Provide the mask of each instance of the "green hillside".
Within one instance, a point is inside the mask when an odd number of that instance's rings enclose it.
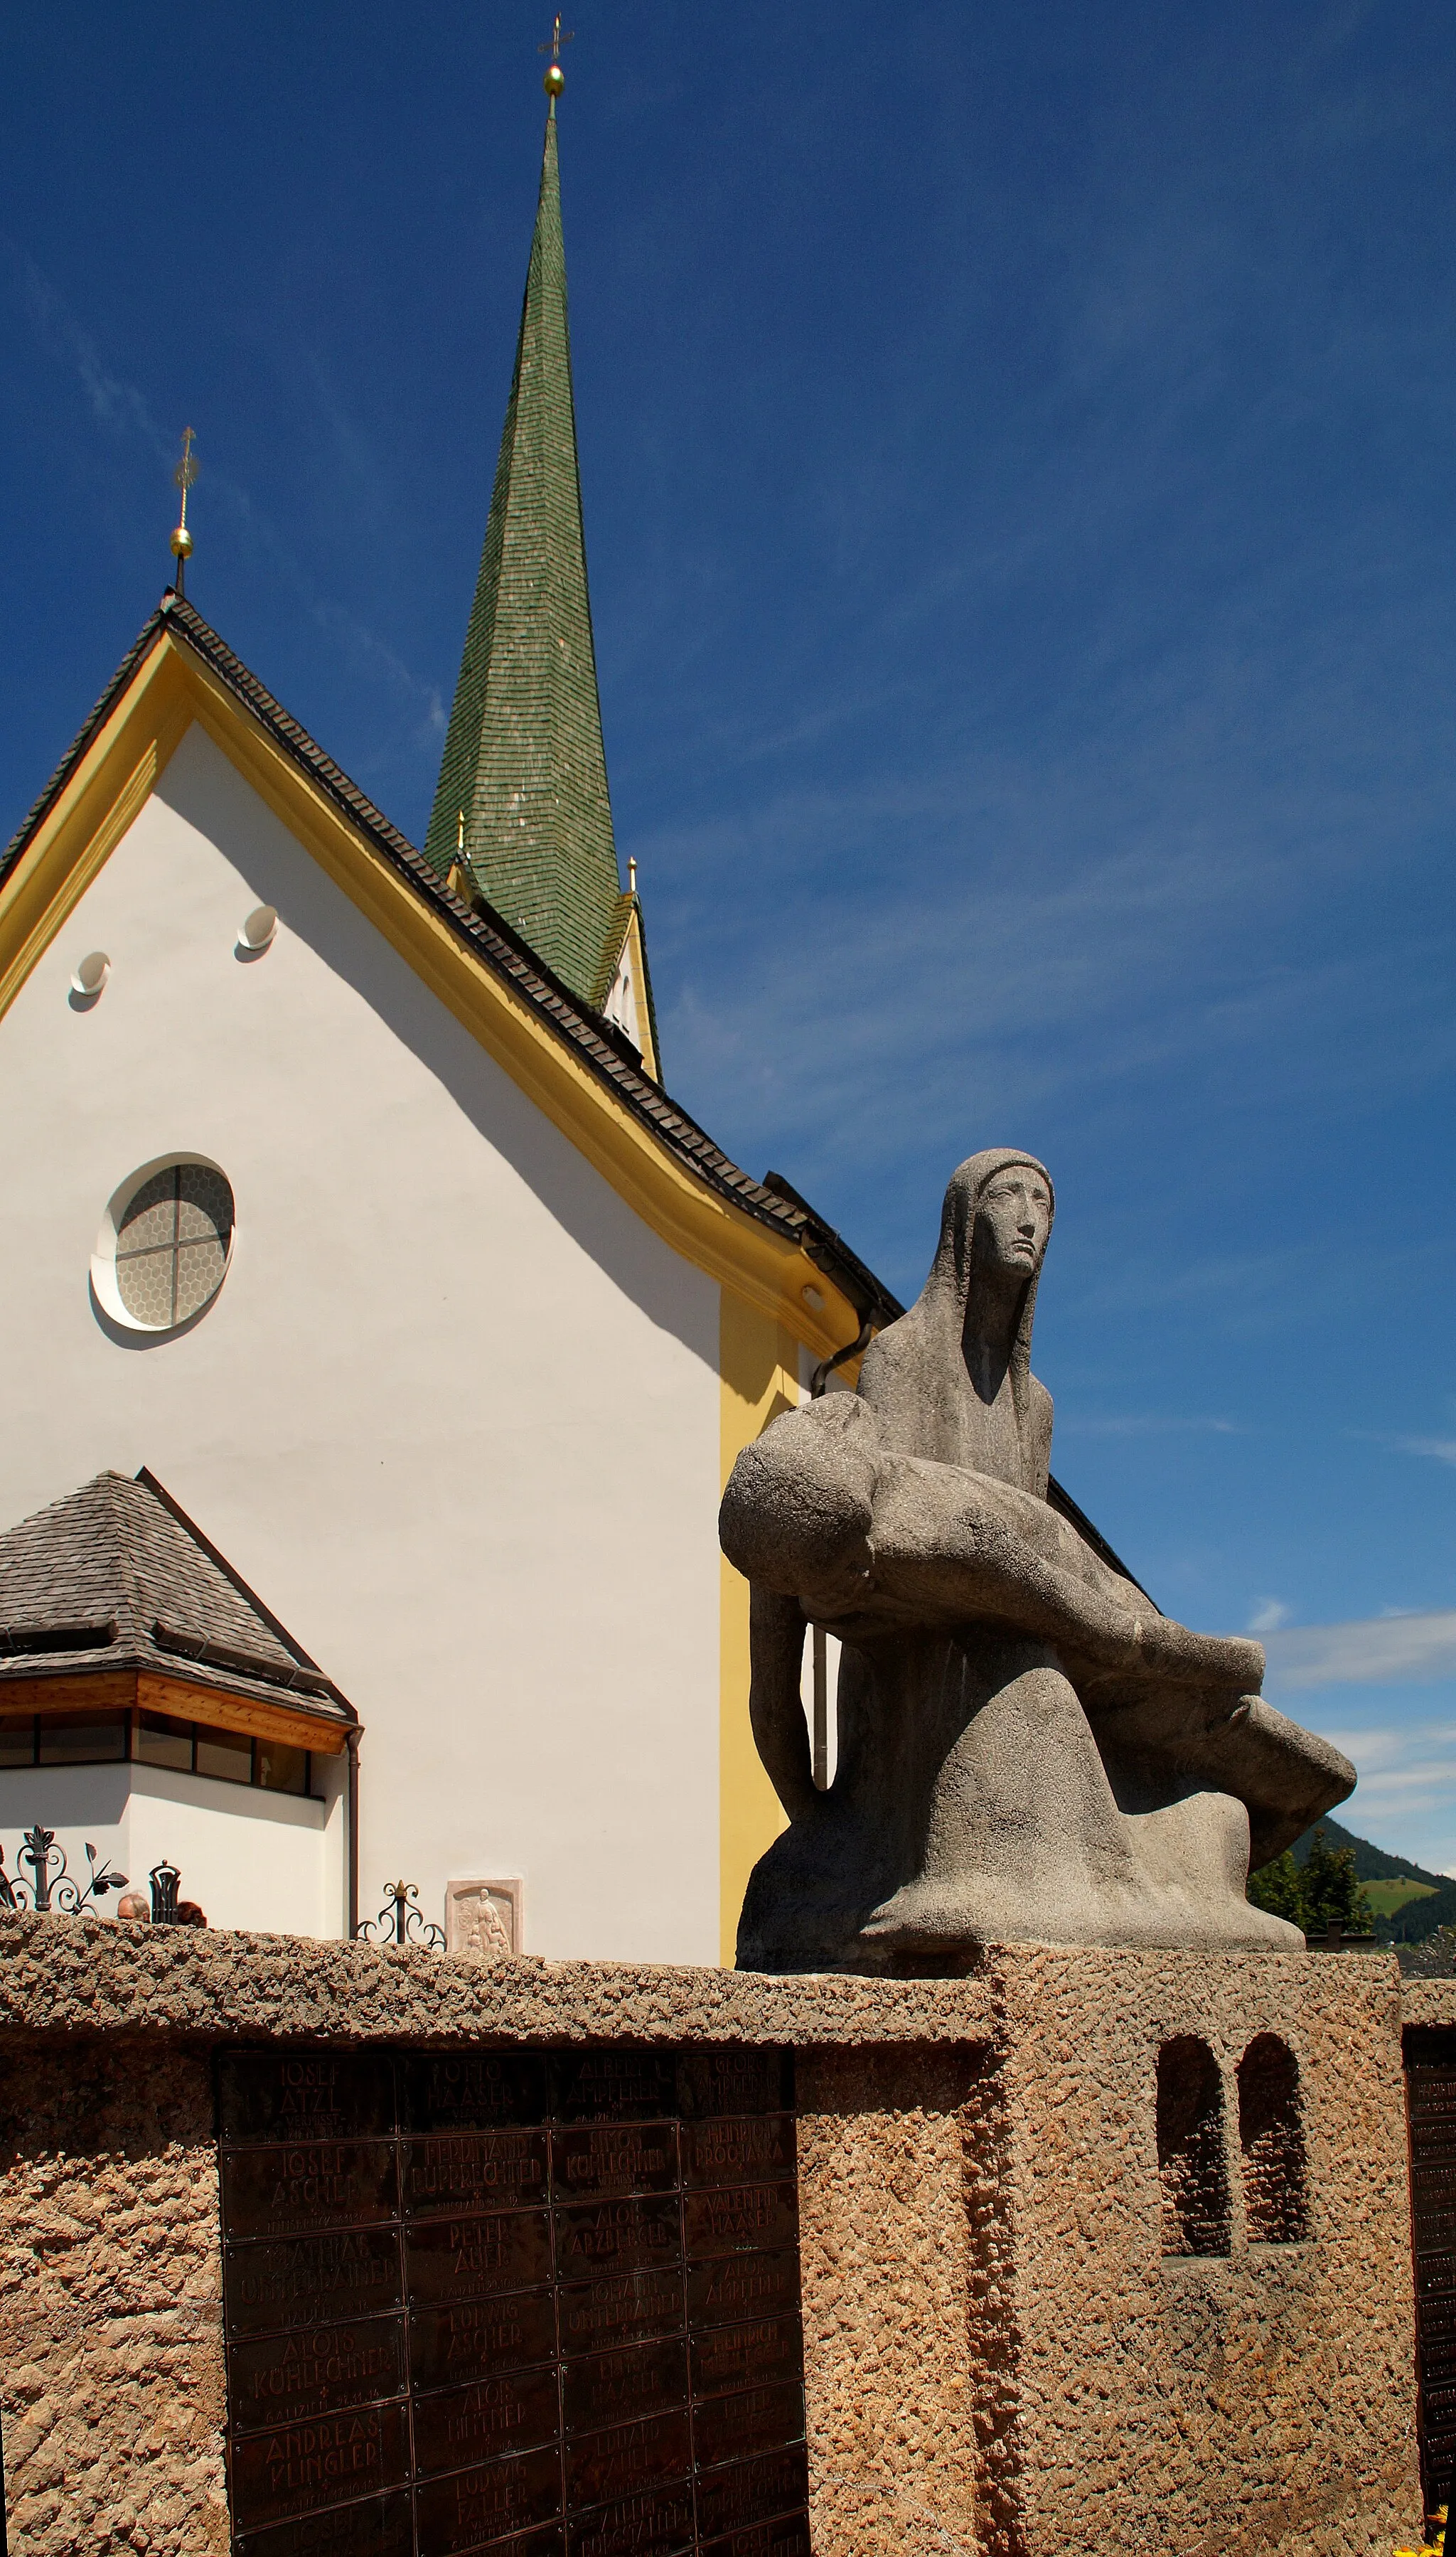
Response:
[[[1401,1943],[1419,1943],[1443,1926],[1456,1926],[1456,1880],[1381,1849],[1328,1817],[1319,1824],[1333,1849],[1354,1849],[1356,1877],[1367,1889],[1380,1937]],[[1295,1844],[1291,1852],[1297,1865],[1306,1864],[1315,1832],[1312,1827]]]
[[[1434,1887],[1428,1884],[1400,1879],[1388,1881],[1371,1881],[1362,1886],[1367,1900],[1378,1919],[1389,1919],[1415,1900],[1430,1896]]]
[[[1355,1873],[1362,1883],[1409,1879],[1438,1890],[1447,1886],[1451,1878],[1381,1849],[1346,1828],[1334,1818],[1328,1817],[1317,1824],[1324,1829],[1329,1844],[1336,1849],[1353,1848],[1355,1852]],[[1292,1849],[1295,1862],[1302,1866],[1307,1860],[1314,1834],[1312,1827],[1298,1839]]]

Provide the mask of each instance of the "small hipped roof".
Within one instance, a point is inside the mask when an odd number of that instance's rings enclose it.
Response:
[[[135,1479],[109,1470],[0,1535],[0,1683],[100,1670],[145,1669],[257,1701],[282,1703],[339,1726],[357,1722],[354,1709],[145,1468]]]

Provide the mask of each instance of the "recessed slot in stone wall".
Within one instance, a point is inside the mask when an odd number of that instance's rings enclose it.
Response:
[[[1238,2067],[1239,2121],[1249,2238],[1253,2243],[1295,2244],[1307,2236],[1305,2157],[1298,2066],[1291,2049],[1276,2036],[1263,2033],[1251,2042]]]
[[[1223,2095],[1219,2070],[1212,2051],[1200,2038],[1185,2035],[1172,2038],[1158,2052],[1156,2128],[1161,2200],[1161,2249],[1164,2256],[1222,2255],[1230,2252],[1230,2212],[1223,2132]]]

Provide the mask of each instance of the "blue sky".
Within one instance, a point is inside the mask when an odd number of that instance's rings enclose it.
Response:
[[[1358,1758],[1354,1826],[1422,1860],[1456,1868],[1456,1380],[1452,1306],[1453,837],[1456,833],[1456,19],[1442,0],[1071,6],[604,6],[580,0],[562,120],[563,179],[590,560],[619,850],[640,861],[670,1088],[742,1162],[785,1171],[904,1296],[921,1280],[949,1168],[986,1143],[1025,1144],[1052,1167],[1060,1212],[1040,1304],[1035,1364],[1057,1400],[1056,1468],[1167,1609],[1200,1626],[1268,1628],[1271,1693]],[[177,436],[199,430],[194,598],[242,656],[408,833],[423,833],[483,527],[535,202],[546,12],[504,6],[103,9],[56,3],[6,19],[0,174],[5,681],[0,827],[19,820],[165,583]]]

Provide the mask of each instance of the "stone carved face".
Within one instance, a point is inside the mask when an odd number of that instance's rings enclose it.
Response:
[[[1045,1181],[1027,1164],[1007,1164],[995,1174],[983,1191],[977,1206],[972,1247],[973,1264],[983,1269],[1030,1277],[1038,1270],[1050,1235],[1052,1205]]]

